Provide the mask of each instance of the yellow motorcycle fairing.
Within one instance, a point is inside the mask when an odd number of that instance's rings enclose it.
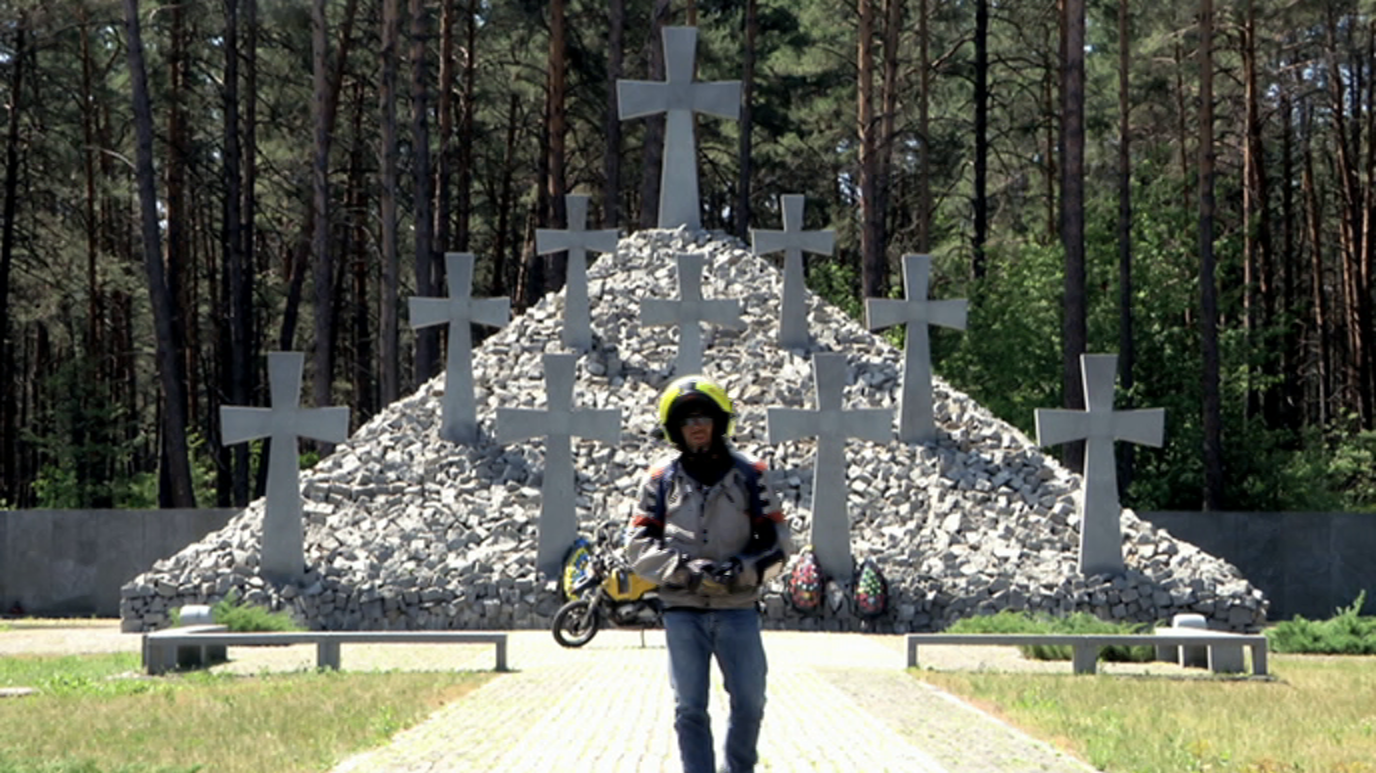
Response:
[[[603,586],[607,593],[615,600],[619,602],[636,601],[648,592],[655,590],[657,586],[652,582],[636,574],[627,567],[619,567],[608,576],[603,582]]]

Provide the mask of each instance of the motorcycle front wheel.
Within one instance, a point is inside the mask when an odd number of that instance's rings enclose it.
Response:
[[[585,599],[578,599],[567,603],[556,612],[552,625],[553,636],[560,645],[572,648],[581,647],[590,641],[596,634],[599,626],[598,617],[589,600]]]

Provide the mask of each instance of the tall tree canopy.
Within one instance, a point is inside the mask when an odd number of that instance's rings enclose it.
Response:
[[[359,423],[434,373],[443,342],[418,338],[405,319],[406,296],[442,292],[443,252],[465,250],[478,256],[474,293],[512,295],[520,308],[561,284],[562,263],[534,254],[534,229],[561,226],[563,192],[590,195],[589,227],[633,228],[655,220],[660,132],[653,121],[616,119],[614,79],[660,79],[659,27],[697,23],[699,80],[748,80],[748,120],[697,123],[703,226],[732,233],[780,225],[779,195],[805,193],[809,228],[836,228],[837,256],[808,259],[809,286],[854,313],[867,293],[901,293],[900,256],[915,251],[933,254],[932,296],[972,298],[968,333],[933,333],[937,372],[1011,423],[1030,429],[1033,409],[1072,401],[1066,351],[1126,352],[1122,402],[1168,408],[1167,447],[1138,453],[1127,502],[1140,508],[1373,508],[1376,498],[1376,324],[1372,293],[1376,191],[1376,19],[1362,3],[992,3],[969,0],[562,0],[556,3],[461,0],[229,0],[156,6],[127,0],[14,1],[0,6],[0,85],[4,108],[4,200],[0,218],[0,506],[89,506],[243,502],[257,483],[261,453],[227,454],[218,449],[217,407],[232,402],[266,403],[263,351],[282,347],[316,352],[307,375],[312,401],[351,405]],[[1084,274],[1072,341],[1066,342],[1067,265]],[[1083,7],[1084,25],[1065,38],[1065,14]]]

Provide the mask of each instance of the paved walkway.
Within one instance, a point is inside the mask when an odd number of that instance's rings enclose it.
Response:
[[[510,634],[509,662],[513,671],[439,710],[421,724],[396,736],[390,745],[347,759],[333,773],[416,773],[576,771],[666,773],[679,771],[662,632],[648,631],[644,649],[636,632],[604,631],[582,650],[561,649],[547,632],[525,631]],[[906,773],[1086,773],[1094,769],[905,674],[902,637],[766,632],[765,642],[770,664],[768,705],[759,745],[761,773],[816,771],[890,771]],[[712,717],[719,758],[725,732],[726,696],[714,672]],[[471,654],[471,668],[492,668],[491,646]],[[350,668],[348,647],[344,648],[343,668]]]

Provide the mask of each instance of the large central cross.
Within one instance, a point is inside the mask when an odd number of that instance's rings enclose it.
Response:
[[[565,195],[568,230],[536,229],[536,250],[539,255],[567,250],[568,254],[562,341],[568,348],[585,353],[591,349],[591,330],[588,291],[586,254],[589,249],[601,252],[615,252],[619,233],[615,230],[586,231],[588,195]]]
[[[703,113],[734,120],[740,116],[741,81],[693,82],[697,30],[693,27],[665,27],[662,31],[666,76],[663,82],[618,80],[617,85],[620,118],[624,120],[660,113],[666,113],[666,130],[660,183],[658,223],[659,228],[673,228],[682,225],[694,229],[700,228],[700,206],[693,118],[694,113]]]
[[[785,254],[783,290],[779,338],[779,345],[786,349],[806,349],[809,342],[804,297],[804,277],[803,252],[830,255],[834,252],[835,234],[833,230],[803,231],[803,214],[805,199],[803,195],[790,194],[781,196],[783,227],[782,231],[758,229],[751,229],[752,250],[756,256],[782,250]]]
[[[1081,497],[1079,503],[1081,533],[1079,567],[1084,576],[1121,574],[1124,570],[1121,530],[1121,508],[1118,495],[1114,441],[1121,440],[1158,447],[1163,443],[1164,409],[1113,411],[1117,355],[1099,355],[1081,354],[1081,366],[1086,410],[1036,409],[1035,416],[1038,444],[1044,446],[1057,445],[1082,439],[1086,441]]]
[[[703,347],[700,323],[706,322],[735,330],[743,329],[745,324],[741,316],[739,299],[704,300],[702,296],[702,277],[706,256],[702,253],[681,253],[676,256],[678,265],[679,300],[645,298],[641,300],[640,321],[646,325],[679,325],[679,345],[674,372],[679,376],[703,372]]]
[[[299,480],[298,437],[307,437],[331,443],[343,442],[348,437],[349,407],[331,407],[304,409],[299,406],[304,355],[298,352],[272,352],[267,355],[272,408],[220,406],[222,444],[229,445],[264,438],[272,439],[261,541],[260,575],[275,582],[290,582],[299,579],[305,571],[302,507]]]
[[[936,433],[933,417],[933,381],[930,350],[929,325],[936,325],[963,330],[966,326],[967,304],[965,300],[931,301],[927,300],[931,259],[929,255],[910,254],[904,256],[903,269],[905,292],[905,300],[866,298],[866,321],[868,330],[877,330],[901,324],[905,325],[904,362],[898,437],[904,443],[924,443],[934,441]]]
[[[573,404],[576,356],[567,354],[545,354],[543,358],[548,406],[547,410],[499,408],[497,412],[497,442],[503,445],[541,436],[546,437],[545,456],[537,550],[537,568],[549,578],[559,577],[565,552],[577,537],[576,482],[571,443],[571,437],[587,437],[613,446],[620,440],[620,409],[574,411]]]
[[[508,298],[492,298],[477,300],[471,298],[474,257],[472,253],[447,253],[446,264],[449,298],[414,297],[409,300],[410,322],[414,329],[443,324],[449,325],[446,365],[446,382],[442,405],[441,437],[453,443],[475,444],[479,436],[472,369],[472,341],[470,324],[475,323],[498,327],[506,325],[510,317],[510,303]]]
[[[813,474],[811,542],[824,571],[833,578],[848,580],[853,570],[847,501],[845,442],[849,437],[883,443],[892,437],[892,412],[888,409],[842,410],[843,389],[848,375],[845,355],[816,353],[812,361],[817,410],[767,408],[767,442],[773,444],[815,436],[818,440]]]

